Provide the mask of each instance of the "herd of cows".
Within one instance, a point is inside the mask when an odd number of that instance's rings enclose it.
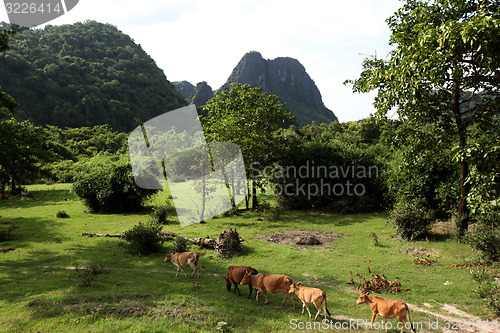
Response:
[[[225,281],[227,290],[231,292],[231,285],[234,285],[234,292],[241,296],[238,285],[249,285],[249,292],[248,298],[250,299],[253,289],[256,289],[256,300],[258,303],[259,293],[263,293],[266,299],[265,304],[268,304],[267,291],[274,293],[283,292],[285,297],[281,305],[282,307],[289,296],[292,300],[295,309],[295,301],[293,294],[294,292],[302,302],[302,315],[306,308],[311,319],[312,317],[307,304],[312,302],[318,311],[314,319],[315,321],[322,311],[320,305],[323,307],[324,319],[326,321],[326,314],[331,315],[327,307],[326,299],[326,295],[321,289],[309,287],[300,286],[300,282],[294,283],[289,276],[280,274],[270,274],[260,273],[254,268],[247,266],[229,266]],[[397,318],[401,327],[401,333],[403,333],[408,318],[412,331],[415,332],[411,320],[408,307],[406,303],[399,301],[388,300],[377,297],[370,297],[367,292],[362,291],[360,296],[357,301],[357,304],[368,304],[372,311],[372,316],[371,323],[372,327],[376,316],[380,315],[383,321],[388,318]],[[187,276],[182,267],[189,266],[193,267],[192,278],[197,271],[200,278],[200,272],[199,265],[204,269],[206,268],[199,262],[199,254],[195,252],[181,252],[179,253],[166,253],[165,262],[172,262],[177,268],[176,278],[181,270],[187,278]]]

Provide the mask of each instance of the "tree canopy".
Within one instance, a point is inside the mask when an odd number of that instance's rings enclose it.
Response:
[[[351,81],[354,91],[363,92],[379,89],[374,103],[380,116],[384,116],[391,108],[396,108],[401,119],[420,126],[431,122],[444,129],[444,136],[454,136],[460,150],[465,150],[467,145],[468,129],[472,123],[491,120],[500,105],[500,12],[497,1],[459,0],[406,0],[404,5],[393,15],[387,21],[392,33],[389,43],[395,47],[384,60],[376,57],[366,59],[363,63],[363,71],[357,80]],[[468,224],[468,209],[466,200],[470,186],[467,182],[470,160],[460,157],[460,200],[458,208],[459,222],[459,231],[463,233]]]
[[[10,39],[10,51],[4,55],[0,55],[0,85],[19,102],[18,116],[20,120],[29,119],[36,125],[53,125],[61,127],[76,127],[109,124],[114,130],[129,131],[140,123],[163,113],[187,105],[184,100],[146,52],[129,37],[110,24],[104,24],[93,21],[59,26],[47,26],[43,29],[23,30]]]

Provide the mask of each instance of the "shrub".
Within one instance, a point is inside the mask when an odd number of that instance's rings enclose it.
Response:
[[[67,212],[63,210],[61,210],[57,212],[56,217],[59,218],[68,218],[70,217],[68,213],[67,215]]]
[[[473,278],[478,284],[478,289],[474,290],[477,296],[485,301],[487,307],[493,312],[495,316],[500,316],[500,284],[498,280],[500,276],[495,277],[494,274],[489,272],[484,269],[482,269],[475,271],[471,271]]]
[[[18,228],[18,226],[12,223],[5,223],[2,225],[0,225],[0,242],[4,242],[12,239],[11,234],[11,232],[17,228]]]
[[[500,213],[496,212],[489,212],[480,216],[477,223],[474,226],[471,231],[466,234],[465,240],[474,250],[478,252],[481,261],[492,262],[500,261]]]
[[[141,208],[143,200],[157,192],[157,190],[144,189],[136,185],[128,156],[97,155],[83,165],[75,176],[73,186],[76,194],[81,197],[92,212],[124,212],[136,210]]]
[[[171,246],[170,251],[171,253],[184,252],[188,251],[188,247],[189,245],[187,239],[183,237],[176,237],[174,241],[174,244]]]
[[[301,210],[308,209],[328,211],[340,213],[354,213],[378,211],[384,206],[384,199],[386,190],[383,182],[379,177],[383,166],[374,156],[356,147],[335,140],[327,143],[319,142],[302,142],[299,147],[288,153],[280,162],[273,171],[267,170],[266,174],[270,176],[270,180],[279,205],[285,209],[292,209]]]
[[[398,202],[390,213],[390,216],[388,222],[393,225],[397,234],[403,239],[411,241],[423,238],[428,235],[430,225],[433,221],[432,213],[421,205],[419,202],[412,200],[402,201]]]
[[[153,209],[152,213],[152,217],[154,222],[162,224],[166,223],[168,215],[168,211],[172,208],[169,202],[166,203],[168,204],[160,205],[158,206]]]
[[[82,269],[76,267],[78,281],[78,285],[82,287],[90,287],[95,275],[101,274],[103,271],[103,266],[96,263],[92,263]]]
[[[145,223],[147,224],[140,223],[136,225],[129,230],[125,231],[124,236],[125,240],[128,242],[127,246],[130,252],[139,255],[143,255],[156,252],[160,252],[162,249],[162,245],[165,239],[164,235],[161,232],[161,227],[159,224],[152,222]]]

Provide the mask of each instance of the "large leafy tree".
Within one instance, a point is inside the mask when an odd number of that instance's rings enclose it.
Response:
[[[274,132],[284,124],[292,120],[293,116],[282,104],[277,95],[266,93],[259,88],[248,85],[234,84],[230,89],[218,92],[214,98],[207,102],[203,110],[207,113],[207,117],[202,118],[204,128],[210,141],[229,142],[234,143],[240,146],[245,162],[246,170],[248,175],[258,181],[259,168],[264,167],[270,163],[277,148]],[[257,206],[255,180],[253,186],[253,206]]]
[[[18,105],[12,97],[1,90],[0,86],[0,117],[7,115],[11,115],[11,116],[15,115],[15,110]],[[10,37],[14,35],[14,31],[6,29],[3,25],[0,28],[0,53],[4,53],[9,50],[9,41]]]
[[[378,110],[378,115],[384,115],[395,107],[401,119],[419,126],[432,122],[444,129],[443,135],[454,137],[461,152],[467,149],[468,130],[473,123],[487,122],[499,108],[500,100],[500,13],[498,1],[490,0],[406,0],[403,6],[390,17],[387,21],[392,33],[389,43],[395,47],[384,60],[376,57],[365,59],[363,63],[363,71],[357,80],[351,81],[354,91],[363,92],[378,89],[374,104]],[[470,189],[467,179],[471,161],[463,153],[458,160],[460,167],[460,197],[458,205],[458,231],[463,234],[468,227],[469,213],[466,199]]]
[[[33,126],[29,121],[18,122],[14,119],[0,122],[0,192],[4,191],[6,185],[10,184],[12,194],[17,194],[19,191],[18,185],[24,183],[37,179],[39,179],[42,166],[44,163],[51,159],[52,155],[47,144],[47,134],[42,128]]]

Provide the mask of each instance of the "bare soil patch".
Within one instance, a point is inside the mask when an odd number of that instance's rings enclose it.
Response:
[[[316,247],[322,247],[327,246],[332,244],[335,239],[344,236],[340,233],[334,233],[324,232],[305,230],[283,230],[273,234],[265,235],[260,236],[258,239],[263,241],[284,244],[299,246]]]

